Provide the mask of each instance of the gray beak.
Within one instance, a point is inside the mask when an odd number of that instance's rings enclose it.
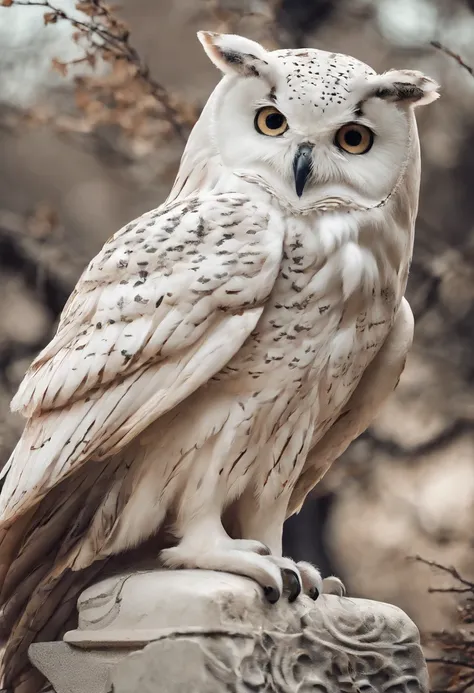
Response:
[[[293,163],[293,169],[294,173],[296,194],[301,198],[306,182],[312,171],[312,154],[313,146],[306,143],[299,146],[295,155]]]

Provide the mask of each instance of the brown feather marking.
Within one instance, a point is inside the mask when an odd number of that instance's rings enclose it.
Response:
[[[20,617],[21,613],[34,590],[49,571],[54,562],[54,554],[48,556],[44,559],[43,564],[38,567],[20,583],[16,585],[15,590],[11,596],[3,603],[0,630],[0,641],[6,641],[14,626]]]
[[[64,624],[74,611],[79,594],[103,568],[104,562],[98,562],[83,571],[71,571],[66,562],[60,567],[56,567],[43,578],[30,597],[21,617],[13,629],[6,645],[3,662],[4,674],[4,686],[11,689],[16,693],[24,675],[29,673],[32,668],[28,658],[28,648],[35,641],[41,641],[55,639],[61,635]],[[30,689],[32,693],[37,693],[37,689]]]
[[[24,530],[30,520],[32,515],[32,510],[23,516],[15,520],[13,526],[10,522],[5,526],[0,526],[0,606],[1,602],[2,587],[13,560],[19,549],[24,535]]]
[[[0,595],[1,601],[7,600],[30,571],[32,566],[36,565],[44,559],[58,542],[58,529],[61,534],[65,531],[67,524],[77,511],[84,499],[79,495],[75,502],[69,506],[65,504],[59,507],[58,512],[47,518],[45,524],[41,524],[42,519],[41,514],[41,503],[38,509],[39,513],[35,514],[32,519],[28,528],[24,531],[22,539],[18,549],[17,557],[12,560],[11,565],[5,576]],[[3,545],[0,541],[0,550],[3,551]],[[40,518],[36,519],[39,514]]]
[[[2,627],[7,640],[3,662],[4,684],[14,692],[37,693],[43,682],[33,673],[27,654],[29,645],[36,640],[54,639],[60,635],[64,624],[74,611],[79,593],[97,573],[103,569],[104,562],[99,561],[85,570],[74,572],[69,569],[77,553],[77,546],[102,500],[106,487],[120,460],[115,465],[104,462],[90,464],[71,478],[66,479],[56,487],[39,503],[36,513],[28,513],[21,532],[15,532],[17,525],[6,531],[1,547],[2,553],[8,541],[19,549],[19,555],[7,572],[2,594],[3,610]]]
[[[44,687],[45,681],[44,677],[35,669],[33,667],[29,667],[19,678],[15,683],[14,689],[11,689],[12,693],[37,693]]]
[[[0,603],[8,599],[17,586],[40,560],[51,551],[54,546],[61,547],[61,538],[66,532],[70,533],[82,518],[84,532],[88,522],[98,506],[110,475],[115,472],[115,467],[108,465],[104,462],[92,462],[76,474],[63,480],[38,504],[36,511],[30,518],[30,524],[24,529],[21,539],[17,544],[17,557],[12,560],[0,590]],[[5,549],[0,536],[0,553]],[[75,522],[70,529],[71,520],[77,517]],[[63,547],[63,555],[69,550]],[[104,471],[109,472],[105,477]],[[14,526],[16,531],[17,519]],[[59,549],[57,555],[61,555]],[[81,513],[77,514],[82,507]]]

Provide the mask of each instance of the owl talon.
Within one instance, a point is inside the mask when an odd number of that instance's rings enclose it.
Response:
[[[295,601],[303,590],[303,583],[298,566],[289,558],[269,555],[266,559],[279,568],[283,583],[283,588],[284,592],[288,593],[288,601],[291,603]]]
[[[270,604],[274,604],[279,600],[281,595],[279,591],[275,588],[271,586],[267,586],[263,588],[264,594],[267,600]]]
[[[314,588],[309,589],[308,594],[309,597],[314,601],[316,601],[320,595],[320,593],[317,587],[312,587]]]
[[[302,590],[302,584],[301,579],[298,573],[292,570],[288,569],[283,569],[282,572],[284,587],[289,593],[288,597],[288,601],[291,603],[295,601],[300,594]]]

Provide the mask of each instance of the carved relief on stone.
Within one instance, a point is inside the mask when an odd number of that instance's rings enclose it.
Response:
[[[274,691],[280,693],[340,693],[387,691],[391,693],[410,693],[429,690],[424,661],[418,639],[418,631],[397,608],[371,602],[323,595],[318,605],[306,604],[308,612],[301,616],[301,633],[286,633],[266,630],[249,638],[220,638],[217,642],[211,638],[200,639],[200,645],[204,650],[208,670],[215,679],[226,684],[225,690],[246,691]]]
[[[305,596],[292,604],[282,600],[274,606],[267,604],[255,583],[239,576],[203,571],[155,571],[111,578],[86,590],[79,601],[79,627],[65,635],[63,643],[41,643],[30,648],[33,662],[49,679],[58,693],[165,693],[206,693],[230,691],[237,693],[373,693],[426,693],[428,689],[427,673],[416,626],[399,608],[378,602],[323,594],[315,603]]]

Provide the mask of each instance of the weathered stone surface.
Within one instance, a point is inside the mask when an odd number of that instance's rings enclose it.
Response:
[[[151,571],[111,578],[89,588],[79,599],[79,629],[66,633],[63,643],[40,643],[30,647],[30,657],[59,693],[178,693],[192,691],[198,693],[232,691],[236,693],[267,692],[369,693],[373,691],[396,693],[426,693],[428,689],[427,673],[416,626],[399,608],[383,603],[324,594],[315,602],[304,596],[291,605],[284,598],[276,605],[269,605],[262,596],[260,588],[248,579],[233,575],[208,571]]]

